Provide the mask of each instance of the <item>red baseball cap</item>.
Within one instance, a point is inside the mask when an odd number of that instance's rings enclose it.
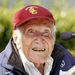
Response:
[[[29,20],[36,18],[46,18],[53,22],[54,26],[55,24],[55,18],[54,20],[53,16],[50,11],[49,12],[46,8],[36,5],[29,5],[25,7],[16,12],[13,19],[13,25],[14,29],[15,29],[20,26],[24,23],[28,21]]]

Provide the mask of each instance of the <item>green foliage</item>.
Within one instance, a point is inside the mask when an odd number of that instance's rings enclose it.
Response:
[[[5,46],[9,39],[10,39],[12,27],[11,29],[11,23],[10,19],[11,19],[9,15],[9,12],[5,9],[0,8],[0,50],[4,49]]]
[[[75,42],[74,43],[75,39],[70,40],[68,41],[64,41],[60,40],[60,35],[61,33],[66,31],[70,32],[74,32],[75,34],[75,7],[74,7],[70,9],[69,7],[69,10],[66,6],[67,5],[63,5],[66,7],[65,8],[62,6],[61,5],[58,9],[58,5],[57,7],[54,3],[53,7],[55,8],[52,8],[51,12],[52,12],[56,21],[56,27],[57,31],[56,32],[57,38],[56,42],[62,45],[66,48],[71,50],[75,50],[75,44],[74,46]]]

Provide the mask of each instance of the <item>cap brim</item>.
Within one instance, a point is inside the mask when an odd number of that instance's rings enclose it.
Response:
[[[37,18],[42,18],[49,19],[49,21],[53,22],[54,25],[55,23],[55,21],[54,20],[49,18],[50,17],[39,16],[35,16],[37,17],[30,17],[26,19],[15,25],[14,29],[15,29],[20,26],[24,23],[30,20]]]

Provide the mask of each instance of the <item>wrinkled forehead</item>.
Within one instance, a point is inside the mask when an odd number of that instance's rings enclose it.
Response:
[[[42,26],[51,28],[49,27],[53,26],[53,23],[48,19],[40,18],[36,18],[38,19],[33,19],[27,22],[22,25],[21,26],[20,28],[24,30],[25,30],[30,27],[37,26],[41,27]]]

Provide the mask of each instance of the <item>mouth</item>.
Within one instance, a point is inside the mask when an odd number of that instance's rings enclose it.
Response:
[[[43,52],[47,49],[43,48],[34,48],[31,50],[39,52]]]

